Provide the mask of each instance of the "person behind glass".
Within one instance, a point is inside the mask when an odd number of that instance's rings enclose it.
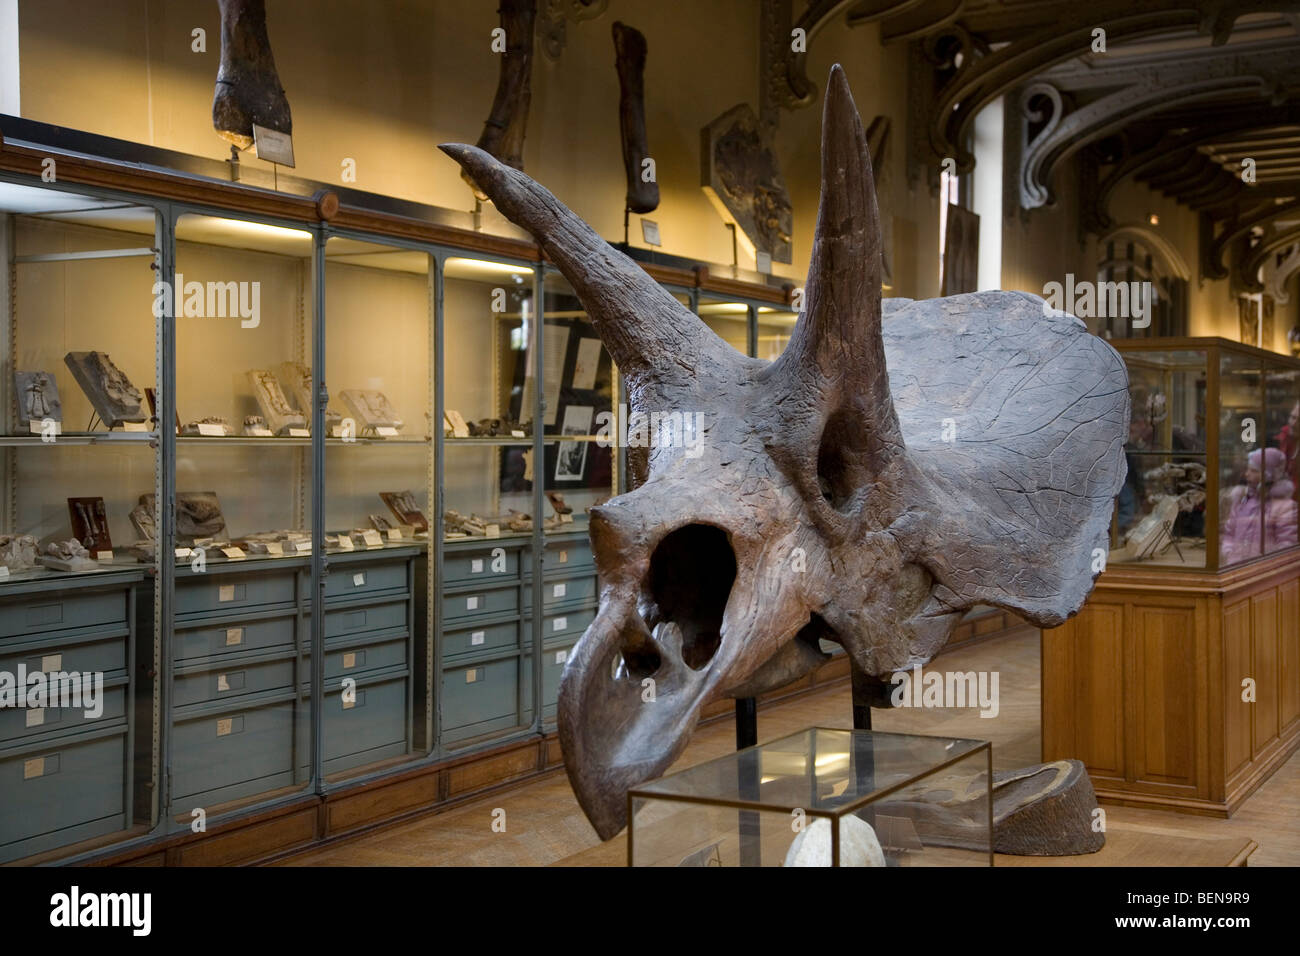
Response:
[[[1297,544],[1297,505],[1293,498],[1295,486],[1286,473],[1286,457],[1282,449],[1270,448],[1252,451],[1248,456],[1244,483],[1229,490],[1226,497],[1227,515],[1223,521],[1220,544],[1221,564],[1227,565]],[[1261,512],[1263,539],[1261,543]]]
[[[1300,449],[1300,400],[1290,410],[1288,421],[1280,430],[1277,437],[1278,446],[1284,454],[1285,462],[1285,472],[1293,483],[1300,483],[1300,457],[1298,453]]]

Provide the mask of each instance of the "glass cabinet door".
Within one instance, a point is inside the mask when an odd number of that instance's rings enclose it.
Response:
[[[416,733],[427,751],[430,686],[415,660],[427,661],[431,636],[429,616],[430,566],[426,556],[430,530],[432,455],[432,363],[431,256],[427,253],[333,235],[325,245],[325,381],[329,398],[326,414],[325,528],[329,570],[326,581],[323,743],[325,776],[336,780],[410,759],[416,751]],[[311,401],[311,372],[307,366],[295,366],[296,389],[305,408]]]
[[[781,355],[789,341],[798,317],[797,313],[781,308],[769,306],[760,306],[757,310],[757,320],[756,357],[774,362]]]
[[[1129,435],[1126,443],[1127,475],[1116,504],[1113,543],[1108,562],[1140,562],[1158,565],[1197,568],[1213,567],[1206,549],[1207,496],[1212,490],[1212,476],[1207,473],[1206,436],[1207,383],[1206,352],[1195,350],[1164,351],[1136,349],[1122,353],[1128,368],[1132,403]]]
[[[749,345],[750,309],[746,302],[724,299],[702,293],[699,297],[698,312],[703,322],[726,342],[742,354],[750,355]]]
[[[1264,551],[1269,554],[1298,544],[1300,513],[1300,418],[1300,370],[1272,365],[1265,371],[1265,420],[1263,429],[1266,446],[1261,456],[1262,480],[1267,486],[1268,510],[1264,517]]]
[[[156,489],[159,459],[145,392],[156,383],[155,290],[159,224],[155,210],[31,185],[0,182],[0,240],[11,282],[0,293],[0,340],[4,341],[5,372],[0,387],[0,768],[0,863],[65,856],[148,830],[155,824],[159,764],[155,747],[153,674],[159,664],[158,627],[149,583],[158,548],[154,521],[138,505]]]
[[[311,363],[313,336],[313,235],[308,230],[187,212],[176,222],[176,418],[160,426],[178,428],[175,483],[176,574],[169,702],[170,818],[174,825],[188,827],[199,812],[205,819],[308,786],[311,778],[311,527],[313,472],[310,450],[310,407],[304,407],[295,370]]]
[[[1224,351],[1219,356],[1220,425],[1219,434],[1219,567],[1225,568],[1264,554],[1264,533],[1266,520],[1276,517],[1278,508],[1271,495],[1272,482],[1266,477],[1263,465],[1267,435],[1264,411],[1263,360],[1257,355]]]
[[[535,506],[533,483],[536,463],[534,432],[537,404],[535,270],[528,265],[459,256],[446,258],[442,274],[442,330],[438,380],[442,393],[441,513],[435,517],[435,533],[441,537],[438,605],[440,653],[436,699],[442,748],[461,749],[528,726],[533,721],[528,704],[533,684],[530,626],[524,620],[532,564]]]

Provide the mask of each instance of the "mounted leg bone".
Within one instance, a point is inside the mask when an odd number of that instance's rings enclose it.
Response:
[[[220,61],[213,102],[213,125],[218,134],[242,150],[253,144],[253,124],[284,133],[292,133],[292,120],[288,102],[277,73],[266,26],[265,0],[218,0],[221,20],[221,42]]]
[[[627,182],[626,205],[633,213],[644,214],[652,211],[659,206],[659,188],[656,180],[644,181],[642,163],[650,156],[646,132],[644,92],[644,72],[647,50],[645,38],[640,32],[620,22],[614,22],[612,30],[616,54],[616,69],[620,84],[619,115],[623,157]]]
[[[500,0],[499,12],[501,28],[505,31],[506,49],[501,58],[498,85],[491,111],[477,145],[495,158],[516,169],[523,170],[523,149],[530,105],[536,0]],[[476,183],[467,170],[461,175],[481,202],[490,198]]]

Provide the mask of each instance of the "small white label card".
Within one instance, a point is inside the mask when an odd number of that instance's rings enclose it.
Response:
[[[228,678],[226,674],[218,674],[217,681],[217,688],[218,692],[225,692],[230,690],[230,686]]]
[[[45,721],[45,712],[44,708],[31,708],[26,711],[25,718],[25,726],[29,728],[43,725]]]
[[[400,529],[396,528],[389,528],[386,532],[386,536],[389,541],[396,541],[400,542],[402,539],[402,533]]]
[[[471,633],[470,642],[472,646],[482,645],[485,641],[485,631],[475,631]]]
[[[47,673],[54,671],[62,670],[62,655],[60,654],[42,656],[41,670]]]
[[[112,563],[114,559],[114,553],[110,550],[102,550],[96,553],[96,559],[102,563]]]
[[[236,646],[242,644],[244,633],[243,628],[228,628],[225,633],[225,642],[226,646]]]
[[[275,556],[283,556],[284,552],[282,542],[267,542],[266,545],[268,555]]]
[[[560,598],[566,596],[567,592],[567,584],[562,582],[553,585],[553,598]]]
[[[23,771],[23,779],[29,779],[38,778],[44,775],[45,757],[36,757],[24,760]]]
[[[200,436],[213,437],[224,437],[226,434],[225,426],[215,423],[197,423],[198,432]]]
[[[260,427],[249,427],[245,429],[245,435],[251,437],[274,437],[269,429]]]
[[[358,572],[353,574],[353,586],[355,587],[364,586],[366,578],[364,572]]]
[[[568,558],[568,554],[567,550],[561,550],[557,552],[557,557],[558,563],[567,563]]]
[[[356,666],[356,652],[346,652],[343,656],[343,665],[344,669],[350,669]]]
[[[44,420],[38,421],[32,419],[29,423],[30,433],[43,436],[48,434],[53,435],[62,435],[62,427],[61,422],[56,422],[51,420],[47,427]]]
[[[373,430],[377,436],[386,438],[389,437],[395,437],[399,435],[398,429],[390,426],[378,426]]]
[[[573,523],[573,516],[570,512],[569,514],[563,514],[559,515],[559,523]]]
[[[179,547],[174,549],[174,554],[177,559],[189,559],[192,555],[192,549],[185,547]]]
[[[310,430],[303,428],[292,428],[292,427],[287,430],[287,435],[290,437],[298,437],[305,438],[310,437]]]
[[[220,549],[222,553],[227,559],[234,560],[240,560],[247,557],[246,553],[240,548],[236,546],[232,546]]]
[[[0,580],[8,579],[10,572],[7,566],[0,565]]]
[[[233,718],[224,718],[218,719],[216,723],[216,732],[217,736],[223,736],[231,734],[233,730]]]
[[[466,670],[466,683],[468,684],[477,682],[480,677],[480,668],[471,668]]]
[[[235,585],[219,585],[219,602],[227,602],[235,600]]]
[[[553,632],[559,632],[567,629],[567,617],[558,617],[553,619],[552,624]]]
[[[555,664],[563,664],[567,658],[567,650],[560,650],[555,653]]]
[[[471,572],[476,574],[478,573],[482,573],[484,569],[484,561],[480,558],[471,559]]]
[[[485,537],[490,538],[499,538],[501,533],[499,524],[489,524],[485,526]]]
[[[476,596],[472,596],[466,598],[466,610],[469,611],[477,610],[480,605],[480,597]]]
[[[525,432],[522,430],[511,430],[511,436],[515,438],[523,438],[527,437]]]
[[[254,151],[258,159],[290,167],[295,167],[293,144],[291,134],[274,130],[254,123],[252,127],[254,138]]]
[[[641,217],[640,222],[643,235],[643,240],[646,244],[658,247],[661,245],[661,238],[658,223]]]
[[[383,547],[383,539],[377,530],[370,529],[363,532],[363,540],[367,548]]]
[[[345,534],[340,534],[339,539],[339,550],[346,551],[354,551],[354,544],[349,535]]]
[[[146,433],[150,432],[150,428],[148,422],[122,422],[122,428],[124,432],[137,433]]]

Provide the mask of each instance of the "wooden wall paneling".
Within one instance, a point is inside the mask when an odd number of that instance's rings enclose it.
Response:
[[[1040,740],[1042,760],[1046,762],[1063,753],[1075,753],[1075,706],[1071,690],[1070,675],[1074,674],[1073,651],[1078,618],[1076,617],[1055,628],[1041,630],[1040,651],[1042,677],[1040,687],[1040,709],[1043,727]],[[1079,614],[1090,613],[1091,608],[1085,608]]]
[[[1132,634],[1135,720],[1129,734],[1133,757],[1132,769],[1134,782],[1195,789],[1197,780],[1196,659],[1194,643],[1196,620],[1195,607],[1193,602],[1172,602],[1167,606],[1157,606],[1152,600],[1134,608]]]
[[[1280,689],[1278,697],[1280,733],[1287,734],[1300,716],[1300,581],[1288,581],[1278,588],[1279,673]]]
[[[1255,681],[1256,703],[1251,707],[1252,723],[1252,757],[1256,757],[1277,739],[1279,731],[1279,655],[1278,651],[1277,588],[1271,588],[1266,591],[1252,596],[1250,600],[1251,614],[1251,676]]]
[[[1074,708],[1077,713],[1093,715],[1089,720],[1077,722],[1075,737],[1077,752],[1069,755],[1083,761],[1095,775],[1120,779],[1125,778],[1126,758],[1124,708],[1119,697],[1125,693],[1126,675],[1124,648],[1125,622],[1130,610],[1125,604],[1099,605],[1091,621],[1090,633],[1077,628],[1073,637],[1076,681],[1074,692]]]
[[[1251,759],[1251,706],[1241,700],[1242,680],[1250,672],[1250,601],[1246,599],[1224,606],[1222,643],[1223,647],[1223,680],[1220,698],[1224,707],[1224,760],[1225,776],[1230,777],[1244,767]]]

